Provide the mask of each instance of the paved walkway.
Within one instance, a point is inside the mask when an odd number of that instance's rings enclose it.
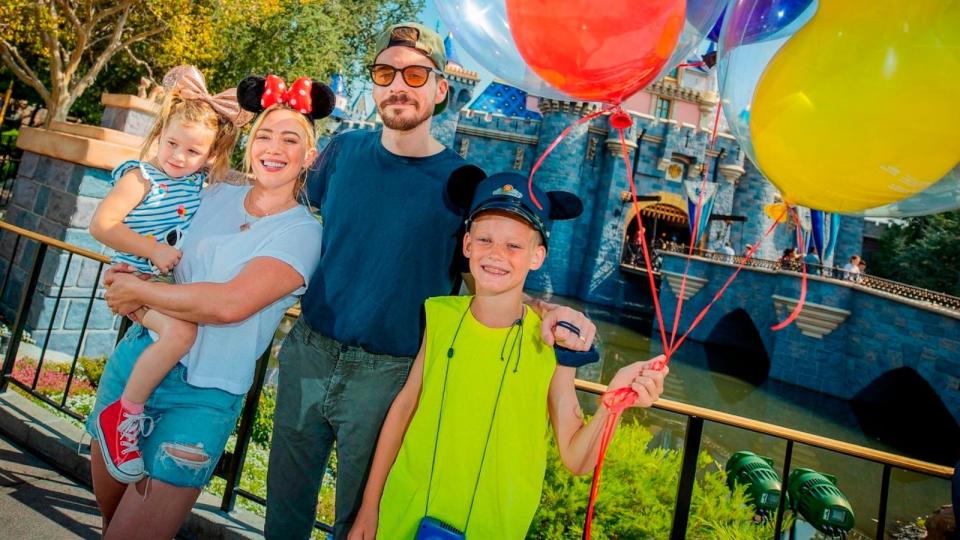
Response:
[[[93,495],[89,488],[90,467],[87,450],[83,455],[77,453],[78,441],[90,442],[75,423],[53,414],[46,407],[40,406],[14,391],[0,392],[0,540],[9,538],[54,540],[80,538],[100,538],[100,519]],[[219,511],[220,499],[204,492],[176,538],[188,540],[216,539],[221,540],[262,540],[263,519],[238,509],[228,514]],[[79,482],[64,474],[86,480]]]
[[[100,518],[92,492],[74,481],[63,476],[39,459],[27,453],[0,433],[0,538],[42,538],[47,540],[81,538],[97,539],[100,534]]]

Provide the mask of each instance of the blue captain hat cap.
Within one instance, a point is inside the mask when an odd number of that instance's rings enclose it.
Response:
[[[575,194],[563,191],[553,191],[545,192],[535,185],[529,186],[526,177],[517,173],[502,172],[491,175],[477,184],[467,216],[467,229],[478,214],[489,211],[499,211],[514,215],[529,223],[541,235],[544,245],[548,245],[552,221],[573,219],[579,216],[583,210],[582,202]]]

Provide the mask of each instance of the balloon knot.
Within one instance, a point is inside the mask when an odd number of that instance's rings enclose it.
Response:
[[[610,124],[613,128],[621,130],[629,129],[633,123],[631,117],[626,112],[619,108],[610,115]]]

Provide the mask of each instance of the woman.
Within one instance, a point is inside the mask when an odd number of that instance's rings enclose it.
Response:
[[[197,341],[178,365],[170,372],[146,404],[147,415],[161,421],[143,421],[143,439],[122,442],[130,451],[142,451],[148,477],[129,488],[110,477],[97,444],[91,445],[94,492],[103,516],[104,538],[173,538],[209,478],[237,421],[244,395],[252,382],[256,358],[267,348],[283,315],[303,291],[319,259],[321,226],[297,200],[305,179],[305,172],[316,156],[311,111],[291,110],[281,103],[267,107],[253,125],[244,163],[253,176],[253,185],[216,184],[205,189],[202,200],[183,245],[183,258],[175,270],[177,285],[140,281],[121,265],[110,270],[105,280],[107,304],[117,313],[127,315],[144,305],[175,318],[198,323]],[[96,405],[90,418],[96,418],[100,408],[117,398],[139,355],[153,340],[138,323],[129,330],[110,359],[100,383]],[[316,98],[312,109],[329,112]]]

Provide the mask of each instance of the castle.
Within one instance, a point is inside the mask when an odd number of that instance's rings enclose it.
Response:
[[[771,236],[762,238],[772,221],[764,212],[765,206],[778,200],[778,191],[745,157],[734,137],[727,132],[721,115],[718,135],[711,149],[710,140],[719,99],[713,72],[700,67],[677,68],[622,104],[634,122],[626,134],[626,144],[641,206],[640,212],[649,245],[655,238],[687,245],[690,240],[688,203],[684,181],[700,183],[703,172],[717,194],[697,246],[713,250],[729,242],[736,253],[744,253],[748,245],[760,243],[755,258],[777,259],[785,248],[796,245],[793,224],[779,226]],[[620,271],[620,264],[637,228],[619,136],[605,114],[573,128],[537,171],[535,181],[544,189],[561,189],[577,193],[584,202],[584,214],[575,221],[557,223],[551,237],[551,252],[542,270],[530,274],[526,288],[612,306],[630,305],[650,294],[646,278]],[[441,142],[489,173],[512,170],[528,175],[535,162],[563,130],[599,108],[598,104],[537,98],[496,81],[478,90],[479,75],[459,65],[450,38],[446,39],[449,62],[445,72],[450,87],[448,108],[433,120],[432,133]],[[835,251],[822,263],[839,265],[863,250],[865,221],[859,217],[836,216],[840,223]],[[344,114],[337,131],[379,128],[376,116],[362,111]]]

